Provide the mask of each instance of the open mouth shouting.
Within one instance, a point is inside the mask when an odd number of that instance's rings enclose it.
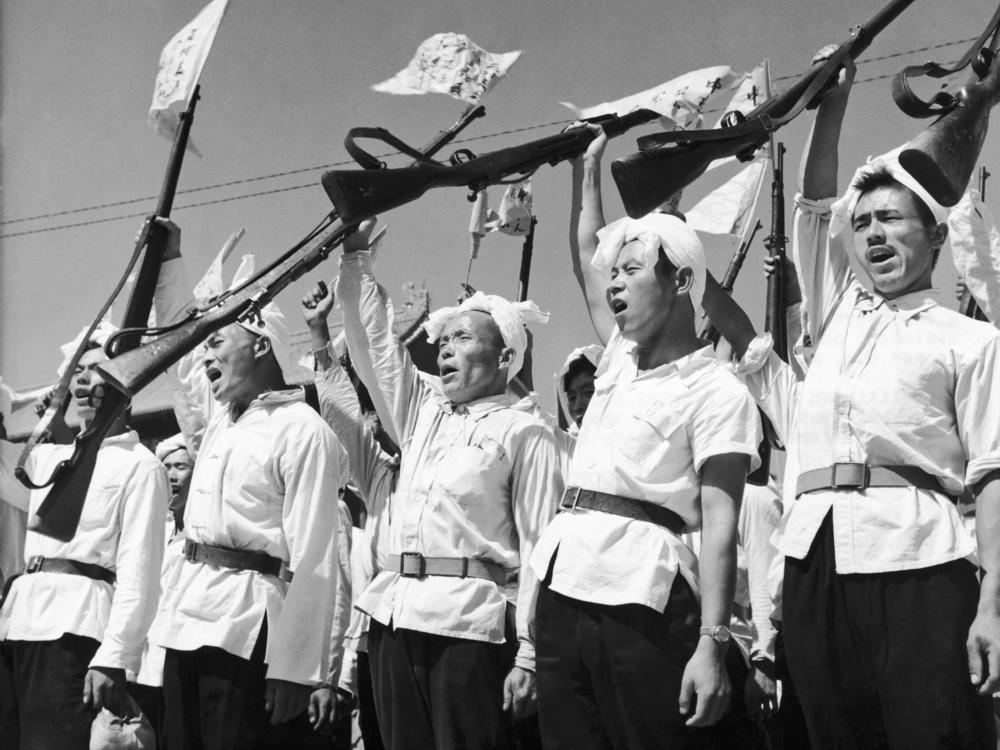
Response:
[[[896,253],[890,247],[883,245],[869,247],[866,253],[866,259],[872,267],[882,266],[892,260],[896,258]]]

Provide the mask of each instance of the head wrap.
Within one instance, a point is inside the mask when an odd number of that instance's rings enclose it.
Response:
[[[162,440],[158,443],[155,449],[155,457],[162,462],[167,456],[176,451],[182,449],[186,450],[190,453],[189,449],[182,433],[179,433]]]
[[[576,348],[569,354],[556,376],[556,389],[557,399],[564,415],[569,423],[569,431],[572,435],[578,429],[570,411],[564,380],[570,369],[571,365],[580,359],[586,359],[597,369],[604,350],[602,346],[594,344]]]
[[[898,156],[905,146],[901,146],[878,157],[869,157],[866,164],[857,169],[849,184],[847,192],[830,207],[832,212],[829,229],[830,236],[836,236],[850,227],[854,212],[861,195],[856,186],[864,176],[885,170],[898,182],[909,189],[925,203],[933,215],[936,222],[941,223],[947,221],[949,209],[939,204],[919,182],[905,169],[899,163]]]
[[[85,326],[72,341],[63,344],[60,348],[64,358],[57,370],[57,374],[61,378],[81,343],[90,326]],[[103,348],[111,336],[120,329],[105,318],[98,324],[90,338],[91,342]]]
[[[236,323],[256,336],[261,336],[269,340],[273,354],[284,377],[286,383],[298,382],[304,379],[312,379],[312,373],[300,365],[293,359],[290,346],[290,337],[285,317],[276,304],[272,302],[260,309],[259,314],[248,319],[240,318]]]
[[[548,323],[549,313],[541,311],[533,301],[512,302],[498,295],[488,295],[478,291],[457,306],[442,308],[430,314],[424,325],[430,343],[436,341],[449,321],[457,315],[467,312],[477,311],[486,313],[493,319],[499,330],[505,346],[514,350],[514,358],[507,374],[507,383],[519,372],[523,364],[528,342],[525,326],[531,323]]]
[[[651,213],[639,219],[623,218],[606,226],[598,232],[599,245],[591,263],[595,267],[609,273],[624,245],[634,240],[642,243],[644,260],[651,269],[656,264],[658,250],[662,248],[668,260],[678,268],[687,267],[692,270],[692,283],[689,295],[695,308],[700,308],[705,287],[706,261],[702,244],[696,233],[682,220],[674,215],[659,213]]]

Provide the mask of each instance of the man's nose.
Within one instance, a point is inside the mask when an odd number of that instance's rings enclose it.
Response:
[[[867,228],[865,235],[867,243],[870,246],[876,244],[881,244],[885,238],[885,233],[884,226],[878,220],[873,218]]]

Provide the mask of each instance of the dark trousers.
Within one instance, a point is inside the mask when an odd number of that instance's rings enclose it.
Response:
[[[492,644],[387,627],[373,620],[368,635],[369,658],[379,725],[385,746],[391,750],[504,750],[514,747],[512,727],[502,712],[503,683],[510,666],[509,649],[502,644]]]
[[[265,679],[267,667],[264,661],[266,630],[265,623],[250,659],[244,659],[214,647],[204,647],[191,651],[166,650],[164,670],[165,732],[168,750],[285,750],[289,748],[329,748],[331,740],[312,731],[305,711],[288,722],[273,726],[265,709]]]
[[[0,747],[4,750],[88,750],[93,715],[82,703],[84,679],[90,662],[99,647],[99,642],[90,638],[67,634],[54,641],[5,641],[0,649]]]
[[[970,684],[965,641],[977,607],[979,588],[975,568],[962,560],[927,568],[892,573],[838,575],[835,570],[832,522],[828,514],[805,560],[786,558],[783,605],[783,634],[789,668],[806,720],[812,748],[918,750],[933,748],[994,750],[995,740],[990,698],[977,696]]]
[[[385,750],[377,718],[369,658],[367,652],[359,651],[357,655],[358,659],[357,667],[358,697],[358,721],[363,744],[365,750]]]
[[[726,664],[733,688],[732,712],[714,727],[693,729],[683,725],[689,717],[679,714],[678,702],[683,671],[699,640],[700,613],[689,585],[677,577],[666,608],[662,613],[638,604],[610,606],[584,602],[553,592],[545,581],[540,589],[536,613],[536,651],[540,723],[543,746],[548,750],[636,750],[660,748],[738,748],[748,741],[742,696],[747,671],[737,648],[729,647]]]

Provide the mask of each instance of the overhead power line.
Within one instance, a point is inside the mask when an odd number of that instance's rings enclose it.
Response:
[[[337,167],[354,165],[352,159],[336,162],[259,175],[176,191],[178,195],[186,195],[319,171]],[[33,215],[0,221],[0,226],[7,226],[130,205],[135,203],[156,201],[157,196],[152,195]],[[147,216],[149,211],[120,214],[113,216],[0,234],[0,239],[11,238],[99,224]],[[175,210],[195,208],[315,187],[315,181],[304,184],[240,194],[175,206]],[[976,37],[958,40],[893,52],[859,61],[858,66],[907,56],[975,41]],[[454,140],[454,144],[467,143],[567,124],[572,119],[563,119]],[[860,85],[890,78],[897,74],[894,72],[855,80],[854,85]],[[795,74],[773,78],[772,83],[795,79],[800,75]],[[376,155],[381,159],[399,155],[400,151]],[[703,112],[707,114],[723,110],[717,109]]]

